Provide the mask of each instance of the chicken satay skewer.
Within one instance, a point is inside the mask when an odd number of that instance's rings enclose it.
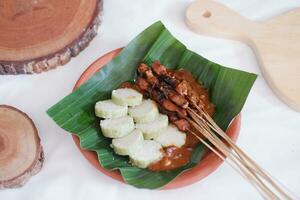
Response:
[[[183,81],[181,82],[177,81],[174,77],[170,76],[165,68],[157,63],[155,63],[153,69],[157,76],[162,76],[163,78],[167,78],[167,85],[161,84],[164,82],[159,82],[159,78],[155,77],[152,72],[148,69],[147,65],[144,69],[146,70],[144,72],[148,81],[149,81],[152,86],[156,86],[160,84],[159,89],[166,95],[164,96],[173,99],[174,97],[178,97],[178,95],[186,96],[189,100],[191,102],[192,106],[196,108],[199,113],[205,117],[210,119],[203,119],[204,121],[208,120],[209,129],[211,128],[216,131],[218,127],[214,127],[215,124],[209,124],[211,117],[206,113],[204,109],[198,106],[196,101],[189,96],[187,89],[192,87],[188,87],[188,83]],[[238,157],[240,161],[251,173],[257,181],[261,184],[261,180],[254,174],[253,169],[256,173],[257,165],[251,166],[245,162],[245,157],[249,163],[249,159],[243,152],[239,149],[235,148],[235,145],[233,149]],[[274,199],[274,193],[271,191],[264,185],[260,185],[266,193]],[[275,189],[282,195],[287,199],[289,199],[289,196],[285,194],[282,190],[275,185]],[[177,101],[173,101],[179,106],[182,108],[183,104],[178,104]],[[226,141],[229,142],[229,147],[233,146],[232,145],[231,141]],[[171,88],[173,88],[177,91],[173,93]],[[261,170],[257,173],[262,176]],[[266,178],[269,183],[270,182],[270,178]],[[274,188],[274,182],[271,182],[271,184]],[[214,133],[212,137],[217,137]],[[163,102],[167,102],[165,98]],[[191,107],[187,109],[192,110]],[[267,176],[263,176],[264,179]],[[251,160],[250,163],[254,161]],[[221,143],[226,145],[223,142]],[[225,139],[229,139],[225,137]],[[179,94],[175,93],[178,92]]]

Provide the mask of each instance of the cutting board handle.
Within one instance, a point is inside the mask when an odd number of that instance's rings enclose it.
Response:
[[[247,36],[250,31],[256,29],[257,24],[245,18],[237,13],[231,9],[223,5],[211,0],[197,0],[191,4],[187,9],[186,14],[186,22],[189,26],[193,30],[198,33],[207,35],[212,36],[223,37],[231,39],[236,39],[244,41],[242,42],[247,42]]]

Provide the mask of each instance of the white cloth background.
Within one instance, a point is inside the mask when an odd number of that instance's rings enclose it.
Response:
[[[232,169],[228,165],[224,164],[214,173],[202,181],[184,188],[166,191],[153,191],[135,188],[118,182],[104,175],[91,166],[79,152],[70,135],[65,131],[59,128],[45,113],[48,108],[70,92],[77,79],[87,66],[100,56],[109,51],[125,45],[135,36],[145,28],[157,20],[162,20],[170,31],[180,40],[191,49],[217,63],[259,74],[258,78],[242,111],[242,125],[238,143],[254,160],[293,191],[300,195],[300,114],[292,110],[280,101],[269,88],[262,76],[254,54],[248,46],[239,42],[213,38],[198,35],[190,31],[184,22],[184,11],[191,0],[105,0],[103,20],[98,36],[93,40],[89,47],[65,66],[49,72],[36,75],[0,76],[0,104],[8,104],[18,107],[32,117],[39,131],[46,157],[45,163],[41,172],[35,176],[22,188],[0,191],[0,200],[22,199],[27,200],[52,200],[69,199],[76,200],[85,199],[92,200],[96,199],[115,200],[120,199],[127,200],[144,199],[166,199],[215,200],[219,199],[246,200],[260,199],[258,193]],[[254,20],[265,20],[289,10],[300,6],[300,0],[251,0],[247,1],[229,0],[220,1],[245,16]]]

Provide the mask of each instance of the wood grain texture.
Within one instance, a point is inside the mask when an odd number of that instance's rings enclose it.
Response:
[[[253,22],[241,16],[229,8],[216,2],[209,0],[198,0],[190,5],[186,11],[186,22],[192,30],[200,34],[231,39],[238,40],[247,44],[254,50],[259,61],[261,69],[266,80],[275,93],[287,104],[295,110],[300,111],[300,58],[299,54],[300,50],[300,8],[295,9],[265,22]]]
[[[73,57],[79,54],[89,43],[96,36],[98,27],[101,21],[100,19],[102,10],[102,0],[73,0],[71,4],[69,0],[31,0],[27,1],[21,0],[2,0],[0,4],[0,74],[27,74],[38,73],[55,68],[59,65],[64,65]]]
[[[38,132],[33,122],[26,114],[19,110],[13,107],[5,105],[0,105],[0,189],[10,188],[14,188],[22,186],[34,175],[40,171],[42,167],[44,160],[43,148],[42,148],[39,137]]]

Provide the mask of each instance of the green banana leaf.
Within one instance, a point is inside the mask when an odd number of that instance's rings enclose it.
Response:
[[[159,60],[163,64],[169,68],[174,69],[182,68],[191,72],[197,80],[203,84],[209,90],[212,102],[216,105],[216,112],[213,117],[219,126],[225,131],[232,120],[241,110],[245,102],[251,88],[257,76],[254,74],[228,68],[212,62],[189,50],[180,42],[175,38],[171,34],[160,21],[150,26],[135,38],[110,62],[79,88],[61,100],[47,111],[48,115],[62,128],[69,132],[77,135],[80,139],[80,144],[83,149],[97,152],[100,165],[108,170],[119,170],[124,180],[129,184],[139,188],[145,188],[154,189],[162,187],[171,181],[183,172],[195,166],[201,159],[206,148],[201,144],[194,150],[190,162],[186,165],[175,170],[160,172],[152,172],[146,169],[140,169],[131,165],[128,161],[128,157],[116,155],[110,147],[111,140],[102,136],[99,124],[99,120],[94,113],[94,105],[97,101],[110,98],[111,91],[116,88],[123,82],[133,80],[136,75],[136,67],[141,62],[151,63],[155,60]]]

